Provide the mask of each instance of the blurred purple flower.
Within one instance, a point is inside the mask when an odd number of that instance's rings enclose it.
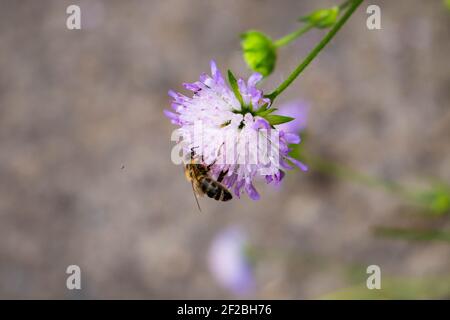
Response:
[[[300,100],[294,100],[281,105],[278,109],[276,113],[294,118],[295,119],[291,121],[280,125],[277,127],[285,132],[297,134],[305,129],[307,125],[309,109],[311,106],[304,101]]]
[[[208,259],[210,271],[219,284],[233,293],[237,295],[244,295],[250,293],[254,288],[254,278],[251,265],[246,252],[246,239],[242,230],[236,227],[231,227],[222,231],[214,238],[209,250],[209,254]]]

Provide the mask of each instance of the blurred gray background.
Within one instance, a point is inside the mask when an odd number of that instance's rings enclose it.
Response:
[[[318,298],[351,285],[351,272],[364,275],[367,264],[378,264],[384,276],[420,279],[439,276],[449,280],[450,254],[448,243],[408,241],[375,237],[371,229],[378,225],[401,226],[450,227],[448,217],[424,219],[417,208],[392,194],[315,173],[290,172],[279,190],[263,183],[257,185],[262,200],[254,202],[245,197],[224,204],[202,199],[203,214],[198,213],[189,183],[185,181],[181,167],[173,165],[170,159],[172,126],[161,111],[169,106],[168,89],[182,90],[181,83],[196,80],[201,72],[209,71],[209,60],[214,58],[223,71],[231,68],[239,77],[250,75],[240,55],[239,34],[248,29],[260,29],[276,39],[298,28],[296,19],[312,10],[338,4],[334,1],[265,0],[65,1],[0,0],[0,298],[235,298],[217,283],[208,268],[206,254],[214,236],[228,226],[239,226],[259,253],[254,267],[256,287],[248,298]],[[441,1],[403,0],[369,2],[382,8],[382,30],[369,31],[366,26],[365,2],[335,38],[278,102],[301,98],[311,105],[306,146],[312,153],[372,175],[414,186],[425,185],[431,177],[450,182],[450,14]],[[315,30],[281,51],[276,71],[262,86],[267,92],[275,87],[326,32]],[[82,30],[66,30],[66,6],[77,3],[82,10]],[[82,269],[82,291],[66,289],[66,268],[73,263]]]

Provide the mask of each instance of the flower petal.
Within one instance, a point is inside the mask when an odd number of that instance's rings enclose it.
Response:
[[[213,60],[212,59],[210,63],[211,67],[211,73],[216,83],[220,85],[224,85],[225,81],[220,70],[218,69],[215,61]]]
[[[168,110],[163,110],[164,114],[170,119],[172,124],[179,125],[181,125],[181,121],[179,115]]]
[[[279,170],[279,171],[275,176],[277,183],[281,182],[285,175],[285,172],[283,170]]]
[[[270,128],[270,125],[268,121],[265,119],[261,117],[256,117],[256,120],[253,125],[253,129],[257,130],[263,128],[267,130],[271,129]]]
[[[245,180],[242,179],[242,180],[236,182],[234,189],[234,192],[237,197],[240,198],[241,189],[244,185],[245,184]]]
[[[279,163],[280,161],[280,166],[285,169],[291,170],[294,168],[286,162],[283,157],[280,157]]]
[[[251,182],[245,184],[245,189],[247,193],[252,200],[258,200],[260,199],[260,195],[259,194]]]
[[[304,164],[296,159],[295,159],[291,157],[286,157],[287,159],[298,167],[303,171],[308,171],[308,167]]]
[[[179,119],[179,115],[176,114],[168,110],[163,110],[164,114],[170,119],[173,120],[177,120]]]
[[[253,73],[249,78],[247,83],[249,88],[251,87],[255,87],[257,83],[261,81],[263,77],[262,74],[258,73]]]
[[[183,86],[188,90],[196,92],[200,90],[202,88],[196,83],[183,83]]]
[[[291,133],[287,132],[286,134],[285,132],[285,137],[286,141],[290,144],[299,144],[301,140],[299,135],[294,133]]]

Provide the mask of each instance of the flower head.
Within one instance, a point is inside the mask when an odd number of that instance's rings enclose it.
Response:
[[[168,91],[172,99],[172,111],[164,110],[165,115],[178,127],[177,132],[183,143],[184,154],[190,154],[195,150],[195,156],[202,160],[204,164],[209,165],[213,176],[218,177],[222,172],[226,173],[222,183],[233,190],[239,198],[243,190],[254,200],[259,199],[259,195],[253,184],[253,180],[258,176],[264,177],[268,183],[279,183],[285,175],[283,169],[292,169],[291,163],[298,166],[303,170],[307,170],[306,166],[288,155],[290,150],[288,145],[300,143],[300,138],[296,133],[283,131],[278,125],[289,118],[273,115],[274,109],[270,107],[271,102],[256,86],[263,76],[255,72],[247,80],[230,78],[231,88],[226,82],[213,60],[211,66],[211,76],[202,73],[198,82],[184,84],[185,88],[193,92],[191,97],[172,91]]]

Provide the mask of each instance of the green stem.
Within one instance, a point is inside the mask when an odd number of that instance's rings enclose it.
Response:
[[[441,184],[425,190],[412,187],[390,180],[380,178],[361,173],[348,167],[329,161],[317,156],[313,156],[307,152],[304,148],[297,148],[294,146],[290,155],[308,164],[315,171],[365,185],[371,187],[382,189],[387,193],[394,194],[411,203],[422,206],[426,211],[424,212],[437,216],[450,214],[450,187]]]
[[[317,171],[322,173],[331,174],[338,177],[363,184],[372,187],[377,187],[391,193],[395,193],[407,199],[412,200],[416,200],[415,194],[403,186],[393,181],[389,181],[366,175],[338,164],[328,161],[316,156],[309,155],[303,152],[303,157],[310,166]]]
[[[397,238],[401,238],[409,240],[426,241],[441,241],[450,242],[450,231],[444,230],[423,230],[400,228],[396,228],[378,227],[374,230],[376,235],[387,237]]]
[[[306,24],[301,27],[295,31],[273,42],[276,47],[281,47],[286,45],[304,34],[315,27],[313,24]],[[343,10],[354,0],[348,0],[343,3],[339,5],[339,10]]]
[[[277,47],[281,47],[286,45],[307,32],[313,28],[314,26],[310,24],[306,24],[297,30],[275,41],[274,44]]]
[[[350,3],[348,8],[344,15],[340,18],[332,28],[319,43],[298,66],[289,76],[286,80],[282,83],[271,93],[266,96],[273,102],[275,98],[287,88],[298,76],[311,62],[320,52],[331,40],[345,23],[364,0],[354,0]]]
[[[339,9],[342,10],[344,10],[352,1],[353,0],[348,0],[343,3],[339,5]]]

